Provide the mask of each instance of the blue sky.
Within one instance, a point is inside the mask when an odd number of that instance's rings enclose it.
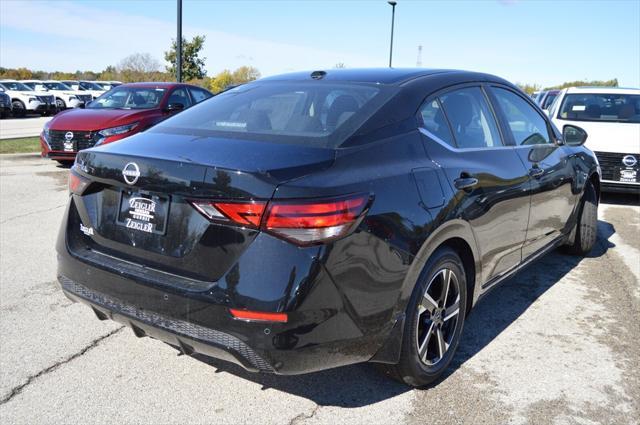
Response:
[[[640,87],[640,0],[598,1],[493,0],[457,1],[423,1],[397,0],[394,67],[416,67],[418,45],[423,45],[422,62],[425,67],[470,69],[496,74],[515,82],[528,82],[549,85],[580,79],[608,79],[616,77],[623,86]],[[206,34],[205,53],[208,75],[245,64],[256,66],[264,76],[296,70],[330,68],[342,61],[347,67],[386,66],[388,62],[390,16],[391,8],[385,0],[265,1],[222,1],[184,0],[183,30],[185,35]],[[0,0],[0,66],[72,71],[90,69],[98,71],[132,53],[147,51],[163,63],[163,54],[175,34],[175,0],[48,1]]]

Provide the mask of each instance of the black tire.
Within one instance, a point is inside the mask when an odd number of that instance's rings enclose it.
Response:
[[[400,358],[396,365],[379,365],[385,374],[412,387],[420,387],[428,385],[440,378],[447,368],[453,358],[461,336],[466,312],[467,294],[466,278],[462,262],[457,254],[451,248],[439,248],[428,261],[415,287],[407,307]],[[450,278],[450,288],[455,288],[457,293],[448,291],[444,305],[451,304],[448,314],[446,308],[439,312],[443,301],[430,295],[443,291],[446,272],[442,270],[449,270],[456,279]],[[439,305],[432,313],[428,309],[420,313],[426,306],[433,304],[434,301]],[[451,316],[455,310],[455,300],[452,296],[457,298],[457,316]],[[442,348],[440,341],[444,342],[445,352],[440,355]],[[424,347],[423,356],[419,354],[420,346]],[[425,296],[426,291],[431,297],[430,302]],[[431,351],[436,356],[429,359]]]
[[[26,116],[26,108],[23,102],[19,100],[14,100],[13,102],[12,100],[13,109],[13,113],[14,117],[22,117]]]
[[[588,254],[595,244],[597,237],[597,215],[598,201],[596,192],[591,182],[588,182],[585,187],[578,214],[578,219],[565,250],[570,254],[583,256]]]
[[[60,111],[61,111],[66,109],[66,104],[63,99],[57,98],[56,97],[56,102],[57,110]]]
[[[74,160],[56,160],[60,165],[61,166],[65,168],[69,168],[74,164]]]

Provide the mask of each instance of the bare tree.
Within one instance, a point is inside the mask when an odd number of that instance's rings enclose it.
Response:
[[[154,58],[148,53],[134,53],[122,59],[118,65],[118,71],[122,72],[129,71],[137,73],[147,73],[159,71],[161,66],[159,61]]]

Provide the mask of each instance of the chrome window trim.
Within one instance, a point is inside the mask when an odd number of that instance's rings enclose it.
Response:
[[[419,125],[418,129],[422,134],[426,136],[440,144],[444,147],[453,152],[464,152],[485,151],[498,150],[509,149],[513,149],[515,146],[506,145],[491,147],[467,148],[461,148],[453,147],[423,127]]]

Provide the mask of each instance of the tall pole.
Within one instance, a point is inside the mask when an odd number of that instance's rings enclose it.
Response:
[[[177,0],[177,30],[176,47],[177,45],[176,54],[176,74],[177,82],[182,82],[182,0]]]
[[[389,60],[389,66],[391,69],[392,65],[393,43],[394,30],[395,8],[395,7],[397,3],[396,1],[388,1],[388,3],[392,6],[392,10],[391,31],[390,47]]]

